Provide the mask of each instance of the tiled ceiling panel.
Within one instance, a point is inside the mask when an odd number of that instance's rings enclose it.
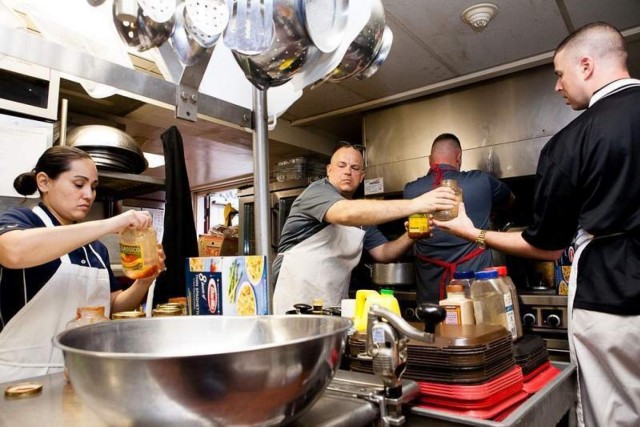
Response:
[[[614,25],[621,30],[637,26],[639,25],[640,17],[640,0],[563,0],[566,6],[573,25],[577,28],[590,22],[597,21],[602,21],[610,23]]]
[[[557,43],[567,32],[560,12],[554,0],[530,0],[526,1],[498,0],[491,1],[500,8],[496,16],[483,31],[477,32],[462,21],[460,14],[467,7],[477,2],[466,0],[431,1],[417,0],[384,0],[386,13],[393,15],[406,26],[407,30],[418,36],[431,51],[435,52],[448,67],[459,75],[469,73],[534,55],[553,49]],[[416,57],[423,53],[418,51],[406,51],[401,46],[401,54]]]

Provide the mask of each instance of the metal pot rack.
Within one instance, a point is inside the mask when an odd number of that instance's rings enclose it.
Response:
[[[45,39],[37,35],[0,25],[0,39],[6,41],[0,44],[0,54],[53,69],[66,74],[117,88],[125,96],[168,109],[176,108],[176,117],[192,121],[199,119],[207,120],[246,130],[253,132],[254,169],[254,186],[257,195],[255,208],[256,226],[256,249],[258,255],[270,255],[270,237],[268,203],[268,140],[266,91],[253,89],[253,106],[255,113],[245,108],[199,92],[198,88],[206,68],[207,60],[192,66],[182,67],[172,49],[160,47],[160,52],[170,71],[172,81],[167,81],[96,57],[72,47],[68,47]],[[108,186],[127,185],[127,179],[118,183],[113,182],[116,178],[103,174],[100,180]],[[158,182],[146,183],[157,189]],[[141,180],[140,176],[135,175],[137,181]]]

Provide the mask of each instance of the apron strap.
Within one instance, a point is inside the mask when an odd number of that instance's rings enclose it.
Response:
[[[457,266],[478,256],[484,252],[484,248],[477,247],[466,255],[453,262],[448,262],[440,259],[427,257],[423,255],[417,255],[420,260],[424,262],[436,265],[444,269],[439,283],[439,297],[441,301],[445,296],[446,285],[456,271]]]
[[[53,223],[50,218],[43,209],[39,206],[36,206],[31,210],[42,220],[46,227],[54,227]],[[71,264],[71,262],[68,254],[64,254],[64,255],[60,257],[61,262],[64,263]]]

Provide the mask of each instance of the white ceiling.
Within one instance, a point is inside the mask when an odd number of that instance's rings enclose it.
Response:
[[[393,30],[394,40],[388,59],[374,76],[366,80],[349,79],[339,84],[325,83],[314,89],[305,89],[303,96],[288,109],[281,119],[291,121],[292,125],[321,129],[334,135],[336,139],[358,140],[362,138],[360,119],[363,111],[430,94],[550,62],[550,53],[561,40],[574,29],[592,21],[607,21],[629,34],[628,41],[640,40],[640,0],[490,0],[499,7],[498,14],[483,31],[477,32],[462,21],[460,14],[465,8],[478,2],[470,0],[382,0],[385,9],[386,23]],[[229,180],[252,172],[251,135],[245,132],[202,121],[194,125],[173,119],[172,112],[148,105],[126,115],[128,132],[147,141],[143,147],[146,151],[162,154],[162,148],[159,136],[170,124],[177,124],[183,135],[191,186],[196,187],[204,184]],[[271,163],[279,159],[306,154],[305,150],[286,145],[271,143]],[[636,78],[640,72],[640,51],[630,66]],[[146,172],[150,175],[163,176],[164,171],[160,169]],[[632,48],[640,50],[640,43],[634,43]]]
[[[351,79],[339,84],[325,84],[314,90],[306,90],[302,98],[289,108],[285,117],[295,123],[322,123],[313,119],[335,115],[342,109],[370,108],[383,103],[385,98],[425,88],[453,79],[464,81],[464,76],[512,63],[552,51],[571,30],[593,21],[604,21],[614,24],[621,30],[632,29],[640,30],[640,0],[491,0],[499,9],[497,15],[482,32],[477,32],[462,21],[460,14],[465,8],[479,2],[470,0],[383,0],[386,22],[393,31],[394,41],[388,59],[374,76],[366,80]]]

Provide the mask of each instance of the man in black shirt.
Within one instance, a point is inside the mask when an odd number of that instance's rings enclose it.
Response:
[[[574,110],[587,110],[549,140],[541,152],[537,169],[533,223],[522,233],[504,233],[475,229],[461,205],[459,218],[448,222],[434,222],[457,236],[515,255],[551,260],[556,259],[571,242],[577,230],[576,249],[570,280],[569,301],[570,318],[569,335],[572,359],[578,366],[579,388],[578,421],[582,426],[640,425],[640,341],[638,337],[640,329],[640,186],[636,184],[640,163],[640,80],[629,78],[625,41],[617,29],[605,23],[593,23],[580,28],[563,40],[556,50],[554,64],[557,81],[555,89]]]

